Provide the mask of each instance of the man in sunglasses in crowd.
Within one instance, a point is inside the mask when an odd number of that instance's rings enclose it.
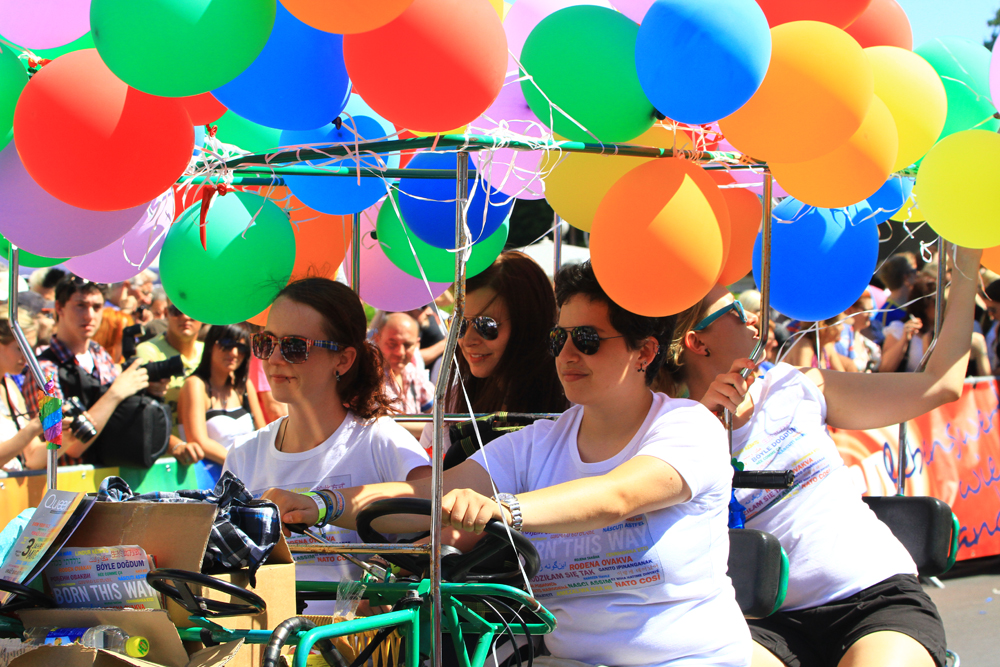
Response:
[[[402,414],[414,414],[427,412],[431,409],[434,395],[434,386],[429,380],[426,370],[418,369],[414,361],[420,342],[420,329],[417,320],[405,311],[388,314],[379,330],[375,333],[374,341],[384,357],[385,375],[385,387],[387,395],[394,399],[393,408]],[[424,424],[403,424],[416,437],[420,437]]]
[[[104,301],[101,285],[70,275],[60,281],[55,290],[55,304],[56,326],[49,347],[38,358],[44,376],[55,381],[54,395],[59,398],[66,398],[59,377],[59,367],[72,363],[101,385],[110,385],[106,392],[92,405],[85,405],[88,411],[84,415],[99,435],[120,403],[127,398],[145,389],[148,384],[147,371],[136,361],[124,370],[120,370],[106,350],[92,339],[100,325]],[[94,453],[88,448],[98,439],[95,434],[82,441],[71,428],[63,431],[63,444],[60,466],[95,462]],[[32,374],[28,372],[23,391],[28,412],[33,416],[37,416],[40,391]]]
[[[173,424],[173,430],[168,449],[168,454],[176,458],[187,459],[185,455],[194,445],[185,442],[178,437],[180,423],[177,413],[178,396],[186,378],[197,368],[203,354],[203,342],[197,339],[202,325],[180,311],[177,307],[168,300],[166,311],[167,328],[165,332],[139,344],[136,348],[136,354],[144,363],[162,361],[180,355],[185,373],[156,382],[150,382],[147,392],[170,407]]]

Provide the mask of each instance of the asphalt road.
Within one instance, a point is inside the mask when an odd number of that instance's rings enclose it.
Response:
[[[957,564],[954,570],[943,581],[945,588],[939,589],[931,585],[925,585],[925,589],[938,607],[945,625],[949,648],[960,656],[962,667],[995,667],[1000,665],[1000,591],[1000,558],[991,558]]]

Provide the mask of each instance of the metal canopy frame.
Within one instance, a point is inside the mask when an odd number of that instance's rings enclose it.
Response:
[[[465,207],[469,194],[469,178],[476,175],[468,166],[469,151],[505,148],[523,151],[539,150],[654,158],[676,157],[696,162],[706,170],[761,169],[764,174],[763,230],[760,338],[752,353],[754,360],[762,358],[768,335],[772,193],[772,177],[766,164],[751,160],[736,152],[686,151],[633,145],[554,141],[523,142],[482,135],[446,135],[317,146],[242,156],[218,163],[221,173],[183,178],[182,183],[214,182],[229,178],[234,185],[281,185],[285,175],[303,176],[456,179],[455,236],[457,249],[467,245]],[[433,413],[431,542],[429,547],[410,546],[415,551],[430,552],[430,591],[433,605],[431,640],[432,666],[439,667],[442,663],[441,633],[442,629],[441,506],[443,491],[443,466],[442,437],[445,420],[444,399],[454,365],[450,362],[457,347],[459,327],[451,326],[448,334],[444,356],[449,362],[437,380]],[[374,169],[362,167],[319,167],[301,164],[308,161],[323,162],[361,153],[385,153],[421,149],[457,151],[457,168],[440,170]],[[11,243],[9,303],[10,325],[33,376],[40,387],[46,386],[40,367],[17,322],[17,286],[18,248]],[[465,304],[465,252],[456,252],[454,321],[463,317]],[[355,214],[351,260],[353,290],[360,294],[360,214]],[[47,487],[55,490],[57,465],[56,449],[48,452]],[[554,269],[558,270],[562,261],[557,215],[554,245]],[[726,412],[726,423],[732,448],[732,415]]]

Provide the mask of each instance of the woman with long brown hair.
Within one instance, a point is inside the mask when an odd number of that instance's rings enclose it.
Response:
[[[412,479],[429,474],[427,455],[409,434],[388,417],[391,401],[383,390],[383,370],[380,352],[366,340],[366,317],[359,297],[345,285],[321,277],[292,282],[282,289],[271,308],[265,330],[252,336],[252,353],[262,360],[275,399],[288,405],[288,415],[234,443],[224,466],[242,480],[255,496],[272,487],[301,492]],[[297,576],[304,580],[335,580],[360,577],[360,570],[335,555],[311,557],[297,562]],[[325,538],[335,541],[358,542],[356,532],[332,527],[325,530]],[[325,613],[332,609],[332,603],[310,604],[310,613]]]

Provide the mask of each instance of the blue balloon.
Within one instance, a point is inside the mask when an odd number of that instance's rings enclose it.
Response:
[[[763,81],[771,57],[771,35],[765,15],[755,0],[656,0],[644,16],[638,32],[635,54],[637,72],[643,91],[656,109],[673,120],[691,124],[712,123],[733,113],[751,98]]]
[[[343,36],[326,32],[310,27],[296,18],[279,2],[272,32],[262,52],[246,70],[232,81],[212,91],[213,95],[229,109],[258,124],[278,129],[303,130],[318,128],[331,122],[345,108],[351,88],[343,57]],[[205,66],[211,67],[210,56]]]
[[[455,247],[455,203],[457,183],[455,179],[423,179],[402,177],[399,184],[400,192],[399,203],[402,216],[408,226],[421,240],[435,247],[451,249]],[[471,235],[470,242],[477,242],[487,238],[495,232],[510,214],[513,207],[513,199],[491,187],[483,180],[478,181],[474,190],[470,179],[470,203],[467,216],[467,222]],[[417,154],[407,165],[407,169],[457,169],[457,153],[427,153]]]
[[[770,305],[780,312],[794,319],[805,321],[819,321],[838,315],[855,303],[870,283],[878,258],[878,228],[871,215],[872,211],[866,202],[840,209],[820,209],[788,198],[775,208],[772,229],[772,245],[770,275]],[[760,264],[762,239],[759,233],[754,246],[753,271],[756,283],[761,285],[761,269]]]
[[[359,212],[372,205],[388,193],[384,180],[378,177],[362,175],[359,186],[356,176],[284,176],[285,182],[293,194],[309,207],[327,214],[345,215]],[[352,114],[351,118],[343,119],[340,130],[332,123],[317,129],[306,131],[283,131],[280,136],[281,145],[287,146],[342,143],[352,145],[357,141],[385,136],[385,130],[379,122],[367,116]],[[307,164],[328,167],[358,167],[358,159],[347,158],[334,161],[331,157],[307,162]],[[380,157],[364,153],[360,158],[361,166],[375,169],[380,166]],[[388,167],[397,169],[399,157],[395,155],[381,158]]]
[[[893,175],[871,196],[867,200],[873,212],[873,219],[878,225],[886,221],[901,209],[911,194],[914,184],[912,179]]]

